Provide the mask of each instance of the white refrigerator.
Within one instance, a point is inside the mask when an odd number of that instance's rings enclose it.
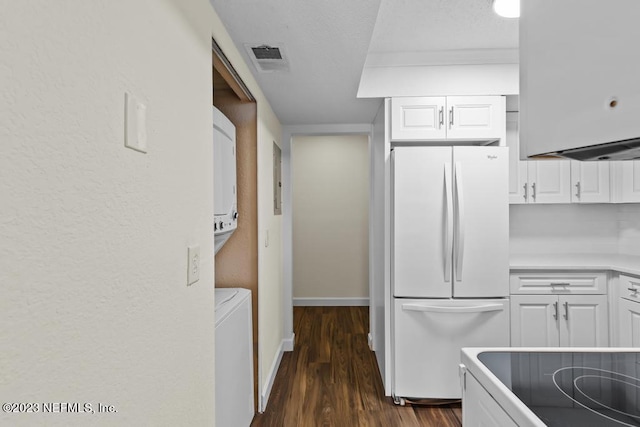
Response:
[[[497,347],[509,345],[508,258],[509,211],[508,200],[508,148],[476,146],[395,146],[392,152],[392,228],[391,269],[393,300],[392,309],[392,358],[393,362],[392,393],[397,402],[403,403],[405,399],[459,399],[461,395],[458,372],[461,347]]]

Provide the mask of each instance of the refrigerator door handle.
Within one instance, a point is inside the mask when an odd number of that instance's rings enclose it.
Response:
[[[457,282],[462,280],[464,249],[464,227],[465,221],[463,188],[462,187],[462,168],[460,162],[455,162],[455,187],[457,206],[457,233],[456,246],[455,267],[456,271],[455,278]]]
[[[488,304],[473,306],[433,306],[407,303],[402,305],[402,309],[406,311],[431,312],[436,313],[475,313],[499,311],[504,311],[506,307],[502,304]]]
[[[453,235],[453,198],[452,194],[453,190],[451,184],[451,163],[444,163],[444,170],[445,178],[444,176],[446,204],[445,208],[446,210],[446,232],[444,254],[444,282],[451,282],[452,265]]]

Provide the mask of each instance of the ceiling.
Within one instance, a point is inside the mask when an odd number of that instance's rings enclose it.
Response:
[[[493,13],[490,0],[220,0],[210,0],[240,52],[249,66],[282,125],[371,123],[380,105],[380,99],[356,99],[360,78],[368,55],[376,53],[378,64],[383,54],[402,53],[424,58],[430,52],[446,50],[493,49],[512,49],[518,46],[518,21],[501,18]],[[245,44],[252,45],[280,45],[289,63],[289,70],[269,73],[260,72],[253,66]]]

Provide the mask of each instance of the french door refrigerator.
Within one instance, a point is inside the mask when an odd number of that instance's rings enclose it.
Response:
[[[391,267],[393,298],[392,311],[393,374],[392,389],[396,402],[403,403],[405,399],[460,399],[461,393],[458,372],[461,347],[509,346],[508,259],[509,209],[508,204],[508,149],[504,147],[462,146],[435,147],[421,146],[395,146],[392,152],[392,228]]]

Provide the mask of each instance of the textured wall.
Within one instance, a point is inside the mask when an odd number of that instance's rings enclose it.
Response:
[[[293,298],[368,297],[368,244],[369,174],[368,135],[345,135],[341,136],[295,136],[292,143],[293,237]]]
[[[37,0],[25,2],[3,2],[0,20],[0,200],[0,402],[72,402],[114,405],[117,414],[0,414],[0,425],[23,426],[45,425],[50,426],[143,426],[213,425],[214,375],[213,244],[211,237],[212,200],[211,89],[211,8],[206,0],[54,2]],[[130,91],[147,105],[148,154],[142,154],[123,147],[124,91]],[[200,282],[186,287],[187,245],[201,245]]]

